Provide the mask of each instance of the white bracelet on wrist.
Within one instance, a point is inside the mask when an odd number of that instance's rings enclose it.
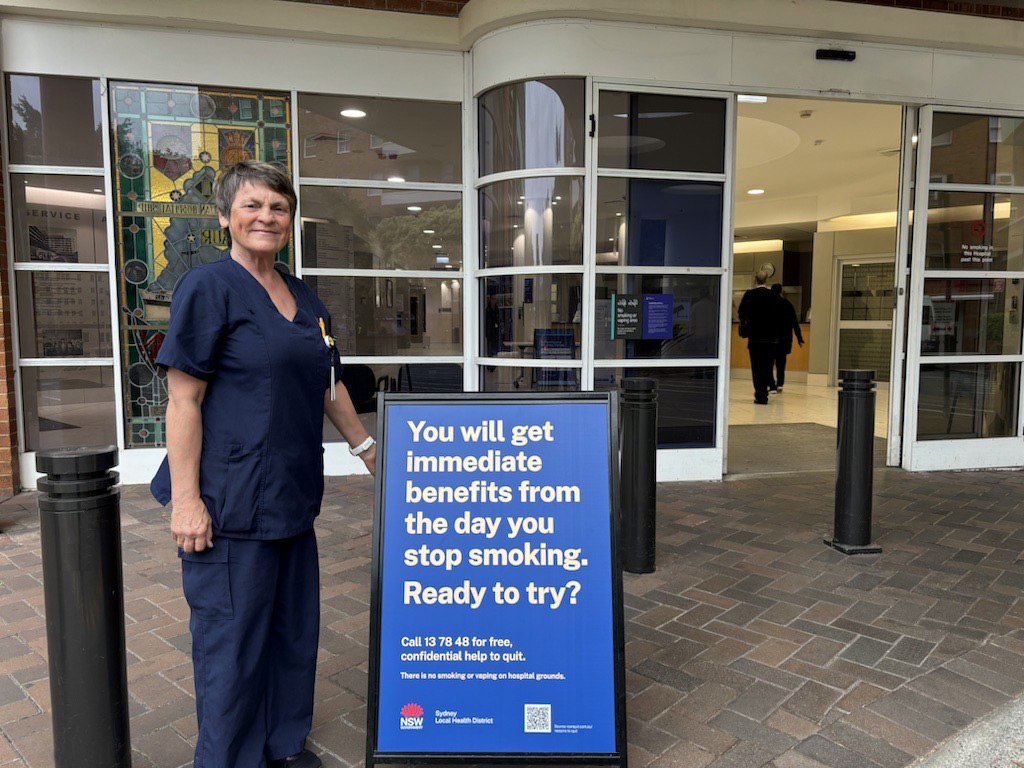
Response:
[[[350,454],[354,456],[359,456],[373,446],[376,442],[372,436],[368,436],[362,443],[354,447],[349,447]]]

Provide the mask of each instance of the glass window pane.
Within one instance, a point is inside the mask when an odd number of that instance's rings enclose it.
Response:
[[[541,177],[500,182],[483,187],[479,194],[481,225],[481,265],[485,268],[566,264],[579,265],[583,263],[583,177]]]
[[[717,99],[660,94],[602,91],[600,95],[598,143],[598,163],[599,167],[719,173],[724,173],[726,101]]]
[[[300,191],[303,234],[303,266],[319,268],[371,269],[462,270],[462,226],[461,193],[448,192],[302,186]]]
[[[462,151],[462,108],[460,103],[312,94],[298,94],[299,120],[300,174],[306,177],[381,180],[398,177],[408,182],[460,183],[462,177],[461,163]]]
[[[890,321],[892,317],[895,279],[895,263],[867,263],[865,264],[843,264],[841,295],[841,320],[865,320]]]
[[[983,115],[936,113],[933,119],[933,137],[931,153],[931,178],[934,182],[1015,185],[1024,185],[1024,120],[1018,118]]]
[[[492,89],[479,97],[479,128],[480,176],[506,171],[533,168],[568,167],[582,167],[584,163],[585,110],[584,103],[584,80],[573,78],[519,82]]]
[[[838,370],[857,369],[875,370],[875,381],[890,381],[891,329],[865,328],[840,328],[839,335]]]
[[[14,230],[15,260],[21,262],[106,263],[108,259],[105,201],[102,178],[49,175],[29,175],[11,174],[11,193]]]
[[[720,277],[703,275],[639,275],[597,274],[596,279],[595,304],[595,357],[599,359],[717,357],[718,344]]]
[[[481,391],[580,391],[580,368],[539,368],[525,366],[521,367],[493,366],[481,367]]]
[[[598,184],[598,199],[596,255],[598,265],[645,266],[722,266],[722,250],[723,185],[714,183],[642,180],[636,179],[600,178]]]
[[[20,272],[16,272],[19,323],[20,357],[100,357],[112,355],[109,288],[109,276],[105,273],[61,272]]]
[[[461,363],[422,363],[388,364],[368,364],[344,363],[342,379],[364,426],[370,434],[376,436],[376,395],[378,391],[428,393],[463,392],[463,371]],[[326,416],[324,422],[324,440],[329,441],[341,441],[341,435]]]
[[[926,279],[924,286],[921,353],[927,355],[1015,354],[1020,353],[1021,335],[1020,305],[1024,288],[1019,279]]]
[[[538,274],[530,276],[516,275],[484,278],[481,282],[481,295],[491,310],[483,313],[484,322],[497,317],[497,328],[485,329],[481,335],[481,355],[525,359],[580,359],[581,297],[581,274]]]
[[[70,367],[50,368],[22,367],[22,375],[26,442],[25,451],[90,445],[112,445],[117,443],[114,401],[113,370],[106,367]]]
[[[98,80],[50,76],[10,75],[8,79],[9,101],[11,111],[10,134],[10,163],[25,164],[94,167],[103,167],[102,147],[101,106]]]
[[[416,279],[400,277],[337,277],[309,276],[304,279],[317,294],[331,314],[334,333],[341,355],[396,355],[415,356],[462,355],[462,296],[460,279]]]
[[[918,440],[968,438],[1007,437],[1017,435],[1017,420],[1019,377],[1020,363],[922,365],[920,370],[921,378],[918,408]]]
[[[657,380],[658,408],[657,442],[660,448],[684,448],[713,447],[715,443],[715,431],[717,384],[717,369],[712,367],[671,369],[663,368],[596,369],[594,383],[595,391],[619,390],[622,377],[649,377]]]
[[[926,253],[926,269],[946,270],[955,269],[1003,270],[1024,270],[1024,196],[968,192],[932,192],[929,196]]]

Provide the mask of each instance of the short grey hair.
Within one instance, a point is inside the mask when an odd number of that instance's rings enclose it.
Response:
[[[767,272],[761,270],[756,272],[754,276],[755,284],[759,286],[765,285],[768,278]]]
[[[288,199],[290,216],[294,217],[297,205],[297,196],[289,176],[282,168],[274,164],[249,160],[244,160],[229,166],[222,171],[215,180],[213,191],[213,201],[219,214],[229,219],[232,205],[240,188],[247,183],[257,186],[264,186]],[[232,243],[229,228],[224,227],[228,248]]]

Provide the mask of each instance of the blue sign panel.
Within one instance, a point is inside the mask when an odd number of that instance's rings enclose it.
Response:
[[[617,664],[621,664],[620,602],[613,599],[618,576],[613,555],[608,397],[566,399],[477,401],[467,394],[464,399],[428,402],[385,396],[383,418],[383,469],[378,489],[375,622],[376,662],[369,718],[376,753],[425,755],[496,754],[614,755],[625,747],[618,737],[623,712],[618,707]]]
[[[671,339],[673,332],[673,294],[651,294],[643,294],[643,339]]]

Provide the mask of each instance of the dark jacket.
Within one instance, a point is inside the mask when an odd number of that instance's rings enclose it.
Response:
[[[795,309],[788,300],[780,296],[778,304],[778,334],[780,349],[788,354],[792,348],[793,336],[794,332],[798,341],[802,346],[804,342]]]
[[[746,330],[748,345],[766,343],[776,344],[779,339],[779,303],[783,300],[774,294],[767,286],[758,286],[745,292],[738,309],[741,328]]]

